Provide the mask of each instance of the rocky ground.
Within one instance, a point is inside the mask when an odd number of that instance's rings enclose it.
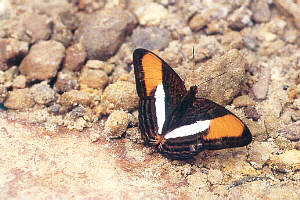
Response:
[[[221,0],[214,1],[136,0],[93,1],[89,0],[1,0],[0,5],[0,173],[0,199],[221,199],[300,199],[300,8],[300,0],[237,0],[233,1]],[[168,62],[186,83],[187,88],[195,84],[199,85],[198,96],[206,97],[223,105],[241,118],[249,127],[253,135],[253,142],[246,147],[202,152],[194,160],[180,161],[167,159],[152,149],[144,146],[138,129],[137,110],[138,103],[132,67],[132,53],[137,46],[153,50]],[[195,47],[195,67],[193,67],[192,52]],[[215,76],[225,72],[220,78]],[[211,81],[203,83],[213,77]]]

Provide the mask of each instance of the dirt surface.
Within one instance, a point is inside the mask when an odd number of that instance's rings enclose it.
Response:
[[[132,0],[128,1],[58,0],[52,1],[22,0],[18,1],[2,0],[0,4],[0,199],[281,199],[300,199],[300,2],[295,0],[228,1],[224,0],[182,1],[165,0],[149,1]],[[246,147],[202,152],[193,159],[184,161],[172,160],[164,157],[155,150],[144,145],[138,127],[138,97],[136,93],[132,61],[132,53],[138,46],[154,51],[168,62],[185,82],[187,89],[192,85],[199,85],[197,96],[205,97],[225,106],[245,122],[253,135],[253,142]],[[195,48],[194,67],[192,52]]]

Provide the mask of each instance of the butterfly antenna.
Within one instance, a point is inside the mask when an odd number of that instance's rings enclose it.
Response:
[[[226,71],[222,73],[217,75],[216,76],[209,79],[199,84],[200,85],[201,85],[210,81],[218,77],[223,75],[224,74],[228,72]]]
[[[193,82],[195,82],[195,52],[194,45],[192,50],[193,58]]]

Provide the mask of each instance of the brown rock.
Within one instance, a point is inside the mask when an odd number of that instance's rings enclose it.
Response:
[[[280,135],[281,135],[292,141],[299,141],[300,139],[300,122],[297,122],[293,123],[284,127],[279,130]]]
[[[117,51],[124,40],[127,33],[131,31],[136,24],[136,20],[134,16],[130,12],[126,11],[119,7],[112,9],[104,9],[87,16],[82,22],[80,27],[77,30],[75,35],[76,39],[82,43],[86,47],[89,60],[90,59],[97,59],[104,60],[112,56]]]
[[[24,109],[33,107],[35,103],[28,88],[24,88],[26,89],[19,89],[9,92],[8,96],[4,103],[4,106],[10,109],[24,110],[22,109]]]
[[[171,41],[172,40],[170,31],[168,29],[156,27],[150,27],[142,28],[138,27],[138,28],[134,30],[131,37],[135,48],[141,47],[147,49],[151,50],[155,50],[162,49],[168,46]]]
[[[205,32],[208,34],[215,34],[224,33],[227,28],[227,25],[226,21],[222,20],[213,20],[207,25],[207,29],[206,27]]]
[[[66,56],[65,58],[63,67],[72,71],[79,71],[83,65],[87,55],[85,47],[80,43],[76,43],[68,48],[66,51]]]
[[[33,45],[29,53],[23,60],[19,68],[22,74],[25,75],[28,80],[44,80],[49,79],[55,77],[60,64],[64,56],[65,49],[63,45],[60,43],[51,40],[49,41],[41,41]]]
[[[63,24],[69,29],[73,31],[73,30],[77,29],[77,28],[80,23],[78,18],[75,13],[69,10],[63,10],[63,11],[59,13],[59,16]]]
[[[195,32],[200,30],[206,26],[208,24],[209,20],[204,16],[200,14],[196,14],[196,15],[192,17],[192,18],[189,22],[189,26],[191,29],[191,30]]]
[[[67,92],[74,89],[79,89],[79,82],[77,77],[75,73],[68,70],[63,70],[58,73],[56,83],[55,81],[55,86],[57,90],[59,93],[66,92]]]
[[[251,4],[251,9],[253,14],[252,15],[252,19],[257,22],[259,23],[263,22],[267,22],[269,21],[271,17],[271,13],[267,0],[253,0]]]
[[[92,88],[102,90],[106,86],[108,82],[108,78],[107,74],[103,71],[102,70],[90,69],[86,67],[85,66],[80,75],[79,80],[81,88],[87,88],[85,87]]]
[[[108,136],[115,137],[120,137],[126,130],[129,123],[129,116],[127,112],[119,110],[116,110],[112,112],[105,123],[104,133],[108,135]]]
[[[13,87],[15,88],[22,89],[26,87],[26,77],[24,75],[20,75],[16,77],[13,81]]]
[[[73,90],[66,92],[61,95],[59,99],[59,103],[65,106],[75,106],[80,104],[86,106],[88,106],[92,104],[93,100],[93,96],[90,94],[82,91],[76,90]]]
[[[238,97],[234,99],[232,104],[237,107],[253,106],[255,106],[255,102],[251,97],[250,99],[249,95],[241,95],[243,96],[238,96]]]
[[[54,40],[61,43],[66,47],[68,47],[73,38],[73,34],[71,30],[70,30],[64,25],[61,22],[57,21],[56,21],[53,27],[53,33],[51,37],[51,40]]]
[[[0,71],[4,71],[6,70],[11,66],[15,64],[16,64],[17,61],[21,59],[27,54],[28,50],[28,43],[21,41],[15,40],[17,39],[13,39],[9,38],[11,39],[0,39]]]
[[[268,142],[259,142],[255,141],[250,145],[249,154],[249,158],[248,158],[252,166],[257,169],[262,169],[263,167],[269,159],[273,152],[276,152],[277,150],[272,143]]]
[[[33,97],[35,102],[39,104],[44,105],[48,104],[56,100],[56,98],[55,91],[51,88],[50,87],[46,82],[41,82],[43,83],[35,84],[31,89],[31,93]]]
[[[100,69],[106,72],[107,75],[109,75],[113,72],[114,66],[115,65],[107,62],[106,62],[98,60],[88,60],[85,66],[90,69]]]
[[[269,87],[270,78],[271,74],[271,68],[267,66],[263,66],[260,76],[258,80],[253,86],[253,91],[255,96],[258,100],[262,100],[266,99]]]
[[[294,18],[295,23],[298,28],[300,28],[300,6],[298,1],[298,3],[294,3],[296,2],[292,0],[274,0],[275,5],[279,7],[282,11],[286,12],[289,16],[290,13]]]
[[[128,111],[134,110],[138,105],[138,96],[137,96],[135,84],[125,81],[118,81],[114,83],[107,86],[104,91],[101,97],[102,104],[107,108],[107,112],[110,113],[114,110],[118,110],[122,109]]]
[[[143,4],[139,4],[142,5],[135,10],[135,14],[137,15],[139,22],[142,25],[149,26],[153,26],[161,24],[162,21],[166,18],[168,14],[168,10],[160,4],[151,2],[146,2]]]
[[[259,118],[260,120],[261,114],[258,113],[255,106],[247,106],[245,107],[244,108],[244,112],[246,117],[253,120],[253,121],[257,121]]]
[[[235,30],[239,30],[243,28],[249,24],[251,23],[251,16],[252,12],[247,8],[243,6],[233,12],[230,16],[229,15],[227,21],[228,19],[229,27],[230,27]]]
[[[300,151],[295,149],[293,149],[285,152],[279,155],[275,155],[271,156],[270,160],[268,163],[272,169],[273,169],[280,172],[287,172],[292,171],[297,172],[295,171],[300,170]]]
[[[186,80],[186,87],[189,88],[193,85],[202,83],[207,80],[214,78],[208,82],[210,83],[205,83],[198,87],[198,97],[205,97],[214,101],[220,104],[224,105],[233,100],[233,99],[240,91],[241,83],[244,78],[245,71],[246,61],[242,55],[235,49],[228,51],[225,55],[219,57],[215,57],[204,65],[200,67],[195,72],[195,74],[191,73],[190,70],[186,71],[182,69],[182,75],[187,76],[182,80]],[[225,72],[227,72],[220,77],[215,77]]]
[[[51,33],[51,29],[50,27],[52,22],[45,16],[34,13],[33,12],[30,16],[25,19],[24,24],[26,31],[26,32],[31,38],[31,42],[33,43],[39,40],[46,40],[50,37]]]

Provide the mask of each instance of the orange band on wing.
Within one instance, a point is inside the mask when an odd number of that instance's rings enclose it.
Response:
[[[151,91],[157,87],[160,83],[162,83],[163,74],[162,69],[162,61],[154,55],[150,53],[148,53],[144,55],[142,59],[142,63],[144,74],[144,78],[146,90],[147,97],[151,95]]]
[[[210,127],[207,135],[206,135],[202,137],[206,140],[210,140],[219,139],[225,137],[241,137],[244,130],[244,125],[238,118],[231,114],[228,114],[221,117],[216,118],[210,121]]]

